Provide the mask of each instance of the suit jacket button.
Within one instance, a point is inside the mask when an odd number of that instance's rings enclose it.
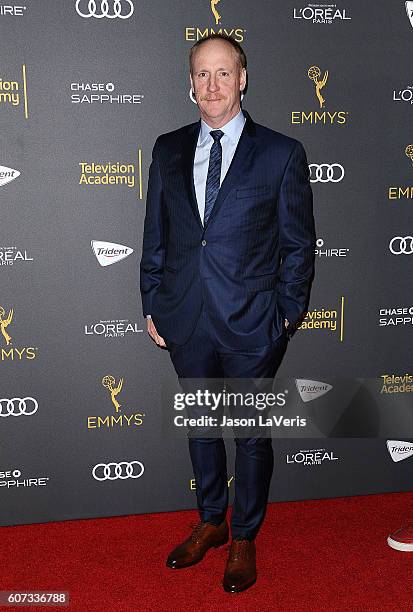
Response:
[[[203,245],[201,246],[206,246],[207,243],[206,240],[202,240],[201,244]]]

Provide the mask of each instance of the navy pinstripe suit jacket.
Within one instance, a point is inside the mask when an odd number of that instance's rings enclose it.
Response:
[[[220,189],[208,222],[203,227],[198,211],[193,180],[193,163],[200,126],[199,121],[158,137],[154,146],[149,176],[141,265],[141,290],[143,314],[151,314],[158,332],[167,341],[183,345],[194,329],[204,303],[217,335],[222,344],[231,348],[248,349],[268,344],[284,332],[284,317],[294,326],[307,307],[314,266],[315,233],[312,206],[312,194],[305,151],[298,141],[255,123],[244,109],[246,120],[235,154]]]

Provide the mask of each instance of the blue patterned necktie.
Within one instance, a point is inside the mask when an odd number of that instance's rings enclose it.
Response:
[[[221,130],[214,130],[209,132],[214,140],[210,152],[208,171],[206,183],[204,218],[204,225],[206,224],[211,213],[220,187],[221,166],[222,160],[222,148],[220,140],[224,134]]]

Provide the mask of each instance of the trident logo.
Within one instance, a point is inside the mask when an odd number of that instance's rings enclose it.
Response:
[[[413,4],[412,0],[407,0],[405,3],[406,12],[412,26],[413,28]]]

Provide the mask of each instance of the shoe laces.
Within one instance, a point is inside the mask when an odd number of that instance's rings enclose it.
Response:
[[[201,522],[191,525],[193,529],[191,536],[190,535],[191,541],[195,543],[199,541],[199,537],[205,525],[205,523]]]
[[[242,560],[248,557],[250,541],[248,540],[234,540],[230,546],[229,561],[235,561]]]

